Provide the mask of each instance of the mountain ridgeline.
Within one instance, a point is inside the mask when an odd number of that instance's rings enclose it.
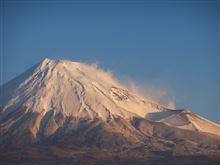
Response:
[[[178,164],[190,164],[196,160],[201,164],[219,164],[220,148],[220,125],[210,121],[185,109],[173,110],[166,107],[144,97],[128,89],[117,81],[111,74],[94,66],[66,60],[55,60],[45,59],[17,77],[0,87],[0,161],[4,164],[45,164],[147,164],[156,164],[162,160],[168,164],[174,161]]]

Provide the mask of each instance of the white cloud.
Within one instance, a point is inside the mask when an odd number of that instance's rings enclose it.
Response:
[[[149,99],[159,103],[165,106],[170,109],[174,109],[176,108],[175,101],[173,97],[172,95],[171,97],[171,92],[168,92],[170,91],[161,87],[147,84],[138,84],[133,81],[134,80],[130,80],[125,83],[125,84],[128,89],[132,91]]]
[[[170,90],[163,88],[165,87],[157,86],[153,85],[145,83],[146,84],[141,83],[141,84],[136,83],[135,81],[130,79],[125,81],[119,81],[117,77],[115,77],[111,70],[104,70],[99,67],[100,62],[93,62],[95,63],[86,64],[91,66],[91,71],[90,69],[91,74],[99,73],[98,74],[97,76],[109,81],[109,82],[113,82],[118,84],[118,82],[122,82],[123,85],[129,90],[140,95],[163,105],[170,109],[174,109],[176,108],[175,101],[172,95],[171,94]]]

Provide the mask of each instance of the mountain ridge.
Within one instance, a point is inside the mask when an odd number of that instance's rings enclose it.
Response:
[[[192,155],[204,155],[208,156],[212,155],[216,156],[220,155],[220,126],[185,109],[173,110],[167,108],[131,91],[117,81],[111,74],[92,65],[78,63],[66,60],[55,60],[45,59],[24,73],[0,87],[2,92],[0,96],[0,148],[6,150],[10,148],[18,148],[23,149],[28,152],[34,148],[39,151],[41,147],[63,147],[67,149],[67,146],[76,147],[78,151],[83,152],[91,151],[95,149],[102,151],[109,151],[110,156],[116,153],[132,153],[139,155],[155,155],[156,152],[171,156]],[[0,152],[0,157],[5,154]],[[84,148],[82,151],[80,147]]]

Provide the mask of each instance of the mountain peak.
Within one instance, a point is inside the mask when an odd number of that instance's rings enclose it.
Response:
[[[52,61],[52,60],[46,57],[46,58],[43,59],[42,62],[47,62]]]
[[[47,58],[43,58],[45,59],[41,60],[40,65],[45,65],[52,62],[53,62],[57,61],[52,59]]]
[[[189,129],[203,130],[202,125],[208,122],[195,116],[188,110],[170,110],[163,106],[128,90],[124,85],[119,83],[112,75],[112,74],[97,67],[96,65],[79,63],[67,60],[53,60],[45,58],[41,63],[35,66],[11,82],[1,87],[5,91],[0,100],[0,113],[2,114],[0,117],[0,122],[5,120],[9,114],[19,111],[19,109],[23,109],[24,113],[37,114],[39,115],[40,120],[50,120],[46,118],[49,115],[55,116],[60,115],[66,119],[72,117],[80,119],[86,119],[91,120],[100,119],[103,121],[113,120],[119,117],[129,121],[133,118],[142,118],[156,122],[162,122],[166,124],[180,128]],[[204,131],[213,133],[218,132],[219,126],[209,122],[209,128]]]
[[[51,63],[56,64],[70,64],[73,65],[78,63],[70,60],[64,59],[59,59],[57,60],[53,59],[45,58],[40,62],[40,66],[41,65],[45,66]]]
[[[65,116],[73,116],[75,117],[92,119],[97,118],[101,118],[105,120],[111,119],[118,116],[128,119],[135,116],[144,117],[149,112],[159,111],[165,108],[129,91],[115,79],[113,78],[112,74],[101,69],[97,68],[97,66],[90,64],[84,64],[67,60],[53,60],[46,58],[34,69],[29,72],[29,73],[22,77],[19,84],[12,87],[9,84],[7,88],[11,88],[12,93],[8,94],[7,100],[0,103],[4,107],[2,111],[12,111],[21,106],[25,106],[28,112],[34,112],[46,114],[47,112],[51,111],[55,114],[61,113]]]

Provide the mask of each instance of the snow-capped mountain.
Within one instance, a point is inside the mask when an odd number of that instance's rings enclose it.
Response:
[[[70,144],[86,146],[94,146],[104,148],[114,147],[120,150],[123,148],[132,148],[139,146],[145,147],[149,150],[171,151],[174,153],[189,154],[209,152],[220,154],[220,125],[203,118],[185,109],[179,110],[172,110],[141,96],[134,92],[130,91],[116,80],[111,74],[92,65],[85,64],[64,60],[55,60],[45,59],[21,75],[0,87],[0,143],[2,147],[15,146],[19,146],[46,143],[51,143],[63,145]],[[209,147],[204,151],[202,146]],[[182,145],[188,146],[185,148],[181,148]]]
[[[0,119],[2,120],[9,114],[15,111],[20,107],[25,107],[25,113],[32,113],[36,112],[40,113],[42,118],[48,113],[53,111],[54,115],[61,114],[65,117],[72,116],[78,118],[84,118],[89,119],[100,118],[105,121],[113,119],[116,117],[121,117],[125,119],[129,119],[136,117],[146,118],[153,121],[163,122],[171,126],[176,126],[180,128],[197,130],[220,135],[220,129],[219,125],[193,114],[189,111],[185,110],[171,110],[129,91],[109,74],[93,66],[65,60],[57,60],[59,61],[44,59],[39,65],[35,66],[20,76],[1,87],[2,94],[0,100],[0,107],[2,107]],[[206,126],[202,124],[206,122]]]
[[[20,77],[2,87],[3,93],[0,104],[3,108],[2,112],[6,114],[13,111],[20,106],[26,106],[28,112],[42,112],[43,117],[48,111],[54,111],[55,115],[61,113],[65,116],[72,116],[80,118],[84,118],[93,119],[98,117],[104,120],[112,119],[115,116],[119,116],[127,119],[137,115],[143,117],[150,112],[159,112],[164,110],[164,107],[149,101],[129,91],[115,80],[107,73],[92,66],[69,61],[61,60],[57,61],[45,59],[40,65],[31,69]]]

